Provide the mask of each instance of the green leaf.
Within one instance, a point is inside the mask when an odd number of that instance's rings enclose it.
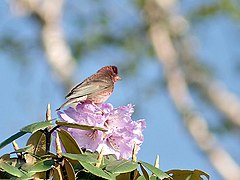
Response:
[[[150,164],[147,163],[142,161],[139,161],[140,165],[141,164],[149,170],[154,174],[160,179],[163,180],[161,179],[168,178],[172,178],[170,176],[159,169]]]
[[[173,169],[175,170],[170,170],[165,173],[167,173],[175,180],[186,180],[184,179],[193,180],[201,180],[204,179],[200,176],[203,175],[208,179],[210,179],[209,175],[206,173],[200,170],[177,170]]]
[[[22,128],[20,131],[21,132],[18,132],[7,139],[0,143],[0,149],[1,149],[13,141],[27,133],[33,133],[38,130],[43,129],[49,126],[53,126],[54,125],[50,122],[52,121],[42,121],[44,122],[39,122],[31,124]]]
[[[117,160],[115,156],[116,155],[104,155],[102,161],[101,165],[100,166],[101,169],[103,169],[109,164],[112,162]],[[85,154],[83,155],[86,155],[93,160],[94,160],[94,163],[98,162],[95,160],[98,158],[99,154],[100,153],[95,152],[91,152],[87,151],[83,153]]]
[[[76,179],[75,174],[73,167],[70,162],[66,159],[63,160],[64,164],[64,167],[66,171],[68,179],[73,180],[75,180]]]
[[[62,180],[63,180],[63,175],[62,170],[60,165],[58,165],[58,166],[53,168],[53,179]],[[68,179],[70,179],[69,176]]]
[[[141,171],[142,171],[144,176],[146,180],[149,180],[149,176],[147,172],[143,166],[142,165],[141,163],[140,165]]]
[[[105,155],[102,161],[102,163],[100,167],[103,168],[105,167],[112,162],[117,160],[115,156],[116,155]],[[98,153],[97,156],[98,158]]]
[[[144,175],[140,176],[136,179],[139,180],[146,180],[144,176],[142,176]]]
[[[102,170],[103,169],[98,168],[91,164],[86,162],[80,162],[81,165],[87,170],[91,173],[99,177],[101,177],[107,179],[115,179],[115,176],[111,176],[107,173]]]
[[[97,159],[99,155],[99,153],[98,152],[94,152],[86,151],[85,150],[84,155],[94,158],[92,159]]]
[[[122,173],[116,177],[116,180],[131,180],[131,172],[127,172],[129,173]]]
[[[93,126],[83,125],[72,123],[57,121],[56,122],[57,125],[66,127],[71,128],[75,128],[83,130],[99,130],[104,132],[108,131],[104,128],[98,127]]]
[[[16,180],[26,180],[33,179],[33,175],[36,173],[26,173],[28,174],[24,174],[23,176],[16,178]]]
[[[67,153],[79,154],[83,154],[82,150],[80,148],[74,138],[66,131],[62,129],[58,129],[60,130],[57,132],[59,135],[61,141]]]
[[[158,180],[160,179],[156,176],[152,176],[154,175],[150,176],[150,178],[148,179],[153,180]],[[137,180],[146,180],[143,174],[142,176],[138,177]],[[163,180],[167,180],[169,179],[165,179]],[[184,180],[185,180],[185,179],[184,178]]]
[[[54,164],[54,160],[51,160],[46,159],[39,161],[33,165],[29,170],[28,168],[28,172],[41,172],[46,171],[50,169],[51,169],[51,168]]]
[[[0,143],[0,149],[1,149],[13,141],[27,133],[28,132],[23,132],[21,131],[13,135],[7,139]]]
[[[51,121],[41,121],[43,122],[39,122],[31,124],[22,128],[20,131],[28,133],[33,133],[41,129],[44,129],[50,126],[51,128],[53,125]]]
[[[157,176],[153,175],[151,175],[150,178],[150,180],[158,180]]]
[[[141,176],[141,175],[137,169],[134,171],[133,178],[133,180],[135,180],[139,177]]]
[[[14,176],[19,177],[23,176],[24,174],[24,173],[20,171],[17,167],[12,166],[5,162],[1,161],[0,162],[0,169],[2,169],[8,173]]]
[[[115,173],[125,173],[130,172],[136,169],[137,169],[138,165],[136,162],[133,162],[129,160],[121,159],[123,160],[119,160],[111,162],[111,163],[106,166],[106,170],[114,174]]]
[[[131,172],[126,173],[122,173],[116,177],[116,180],[137,180],[137,178],[141,176],[138,170],[137,169]]]
[[[35,132],[30,136],[30,138],[28,140],[26,145],[32,145],[33,147],[33,149],[29,152],[35,155],[41,156],[46,154],[46,135],[42,132],[39,130]]]
[[[33,174],[35,179],[38,180],[43,180],[44,179],[45,180],[46,178],[46,172],[37,172],[39,173],[35,173]],[[29,173],[27,174],[32,174],[30,173]],[[32,180],[32,179],[31,178],[31,180]]]
[[[80,162],[95,163],[97,162],[97,159],[95,159],[91,156],[90,156],[83,154],[74,154],[66,153],[62,153],[62,157],[63,156],[72,160],[76,160]]]

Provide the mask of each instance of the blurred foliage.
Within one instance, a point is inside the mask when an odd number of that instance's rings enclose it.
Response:
[[[70,15],[76,17],[71,19],[67,22],[68,26],[74,24],[75,28],[80,30],[81,37],[78,38],[77,35],[72,37],[68,37],[69,35],[65,33],[67,41],[69,44],[73,54],[75,60],[79,61],[86,55],[92,52],[94,52],[102,48],[109,48],[119,50],[123,52],[126,56],[126,58],[133,62],[137,65],[139,61],[146,60],[150,57],[154,57],[154,52],[152,48],[151,44],[146,34],[147,30],[147,26],[142,19],[142,10],[137,8],[139,8],[139,4],[143,4],[144,1],[129,2],[133,8],[135,8],[139,16],[138,22],[132,22],[135,24],[131,24],[131,19],[126,19],[130,23],[122,24],[118,27],[120,28],[115,27],[114,17],[109,16],[106,11],[106,8],[99,7],[95,13],[94,20],[92,23],[89,23],[89,16],[78,16],[77,12],[73,11],[70,13],[77,13]],[[11,34],[5,31],[2,35],[0,43],[0,51],[1,51],[11,56],[11,59],[25,63],[31,60],[31,57],[29,57],[29,48],[43,49],[40,42],[41,40],[37,38],[33,38],[27,41],[17,36],[12,36],[12,34],[16,34],[16,32],[11,32]],[[29,25],[36,25],[39,31],[44,24],[41,22],[41,18],[36,18],[36,14],[31,14],[27,17],[31,22],[33,21],[36,23]],[[101,4],[101,1],[90,1],[96,4]],[[68,10],[67,9],[63,9],[67,14]],[[70,2],[68,6],[74,6]],[[110,27],[114,27],[114,30],[110,28]],[[85,32],[81,30],[87,30]],[[38,34],[39,37],[42,34]],[[26,26],[29,26],[27,23]]]
[[[99,27],[96,28],[104,29],[101,31],[92,33],[84,37],[84,41],[79,39],[76,39],[70,42],[70,46],[74,55],[75,59],[79,61],[83,55],[87,54],[103,47],[109,47],[119,49],[125,52],[129,58],[134,58],[135,62],[154,55],[152,47],[151,48],[150,42],[145,34],[146,34],[146,27],[143,25],[128,29],[123,32],[122,31],[120,35],[117,35],[108,31],[106,27],[102,28],[100,27],[105,26],[105,20],[104,23],[100,20],[101,21],[97,23]],[[107,21],[110,23],[111,21],[110,17],[109,16]]]
[[[210,4],[199,6],[201,7],[198,7],[191,12],[189,17],[192,21],[193,22],[197,22],[198,20],[205,19],[218,14],[224,14],[228,15],[235,20],[239,21],[240,19],[240,12],[239,10],[240,6],[240,2],[236,0],[218,0],[218,1],[210,3]]]
[[[27,56],[27,48],[28,50],[26,43],[24,43],[20,40],[16,38],[11,35],[5,33],[3,37],[0,37],[0,51],[1,53],[10,57],[10,59],[17,61],[15,62],[20,62],[20,64],[24,64],[28,61],[30,60]]]

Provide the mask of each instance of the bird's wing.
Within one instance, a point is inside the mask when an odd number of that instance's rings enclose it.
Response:
[[[96,79],[98,80],[84,81],[80,84],[74,87],[71,91],[66,97],[66,99],[69,99],[76,98],[84,96],[97,92],[107,89],[113,86],[113,83],[110,82],[110,83],[104,79]]]

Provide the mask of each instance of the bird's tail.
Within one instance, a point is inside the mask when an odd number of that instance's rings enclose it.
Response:
[[[74,103],[76,103],[76,99],[70,99],[68,100],[58,108],[55,110],[58,111],[64,107]]]

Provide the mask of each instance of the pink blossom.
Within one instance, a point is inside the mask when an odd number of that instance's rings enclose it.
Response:
[[[135,142],[137,145],[137,152],[140,148],[140,147],[144,140],[142,132],[146,128],[146,124],[145,120],[132,121],[131,115],[134,111],[133,105],[122,106],[117,108],[113,108],[112,104],[102,104],[97,108],[91,104],[78,104],[75,109],[71,107],[63,112],[59,111],[58,114],[60,118],[64,121],[71,123],[76,123],[84,125],[88,125],[97,127],[101,127],[107,129],[107,132],[103,132],[99,130],[81,130],[73,128],[67,128],[67,130],[75,139],[78,142],[79,146],[93,152],[100,152],[103,147],[104,149],[104,154],[115,154],[118,159],[121,158],[127,159],[131,157],[133,147]]]

